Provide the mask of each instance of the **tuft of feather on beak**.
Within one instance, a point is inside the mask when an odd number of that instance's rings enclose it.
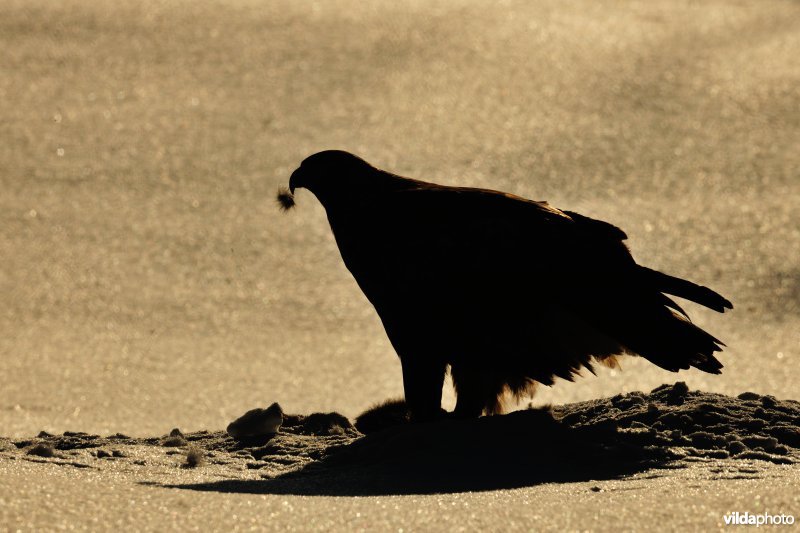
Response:
[[[282,211],[287,211],[295,206],[295,202],[293,194],[290,190],[285,188],[280,188],[277,194],[277,200],[279,204]]]

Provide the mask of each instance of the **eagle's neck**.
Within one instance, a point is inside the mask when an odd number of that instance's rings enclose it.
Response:
[[[372,215],[375,211],[363,202],[370,202],[369,198],[361,196],[357,198],[346,199],[339,197],[336,202],[323,203],[327,213],[329,222],[343,261],[369,300],[374,303],[382,289],[381,283],[377,283],[379,278],[381,254],[376,243],[381,239],[379,225]]]

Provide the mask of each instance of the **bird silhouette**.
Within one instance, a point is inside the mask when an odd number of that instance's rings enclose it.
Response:
[[[376,310],[401,361],[406,404],[415,420],[440,417],[443,380],[449,369],[457,396],[455,416],[471,417],[501,412],[505,398],[532,395],[536,384],[552,385],[556,376],[570,381],[583,367],[593,372],[593,361],[616,367],[618,355],[638,355],[671,372],[692,367],[717,375],[723,366],[714,355],[724,344],[691,322],[685,311],[669,295],[681,297],[722,313],[733,305],[711,289],[636,264],[624,242],[626,234],[612,224],[494,190],[444,186],[403,177],[378,169],[349,152],[330,150],[309,156],[291,176],[288,190],[278,196],[284,209],[293,206],[295,189],[308,188],[324,206],[344,263]]]

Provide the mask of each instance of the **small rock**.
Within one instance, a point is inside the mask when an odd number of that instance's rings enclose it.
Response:
[[[668,385],[657,388],[652,392],[666,393],[666,403],[669,405],[683,405],[688,394],[689,390],[685,382],[677,382],[670,387]]]
[[[747,391],[749,392],[744,392],[738,395],[737,398],[743,400],[747,401],[751,401],[760,399],[760,395],[756,393]]]
[[[99,458],[103,458],[112,457],[112,453],[102,449],[98,449],[96,452],[96,457]]]
[[[772,408],[776,406],[777,405],[777,401],[775,397],[770,395],[766,395],[761,398],[761,402],[764,407],[768,408]]]
[[[167,436],[162,442],[162,446],[169,447],[182,447],[188,444],[183,436]]]
[[[41,443],[37,444],[27,451],[27,455],[33,455],[41,457],[48,457],[46,458],[54,457],[56,454],[54,448],[47,444]]]
[[[687,384],[684,382],[676,382],[673,386],[671,391],[674,395],[681,396],[686,396],[689,391]]]
[[[729,452],[733,455],[737,455],[747,450],[747,446],[742,442],[738,440],[735,440],[728,443],[727,447]]]

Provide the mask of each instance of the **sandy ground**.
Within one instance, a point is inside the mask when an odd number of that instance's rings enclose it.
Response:
[[[537,408],[478,420],[448,420],[424,424],[396,425],[362,435],[344,416],[334,413],[305,416],[286,415],[277,434],[235,440],[223,432],[182,433],[178,428],[159,438],[133,438],[119,434],[106,437],[73,432],[57,435],[42,433],[32,439],[0,441],[0,470],[8,482],[0,492],[0,519],[10,528],[67,527],[160,529],[175,527],[183,529],[396,530],[432,529],[607,530],[635,529],[661,522],[668,529],[721,529],[729,512],[777,515],[791,514],[800,502],[797,464],[800,459],[800,403],[746,392],[737,398],[688,390],[684,382],[662,386],[648,394],[638,392],[548,409]]]
[[[342,264],[319,204],[301,192],[295,212],[281,215],[273,196],[302,158],[322,148],[347,148],[396,173],[443,183],[502,189],[610,221],[626,230],[634,256],[643,264],[711,286],[735,302],[735,310],[723,316],[688,307],[694,320],[727,343],[722,377],[686,372],[677,377],[640,360],[623,360],[623,368],[540,391],[534,403],[562,405],[685,381],[690,388],[736,396],[748,390],[782,399],[798,398],[800,312],[800,6],[794,1],[627,2],[411,1],[402,3],[213,1],[0,0],[0,296],[0,435],[18,443],[45,431],[155,438],[177,425],[188,434],[218,430],[248,409],[278,400],[289,413],[339,412],[350,419],[372,404],[402,394],[399,365],[375,314]],[[796,466],[722,457],[654,477],[641,473],[591,489],[593,482],[543,483],[531,487],[433,496],[311,496],[180,490],[162,485],[213,481],[213,466],[187,470],[175,467],[183,458],[145,444],[154,470],[112,459],[89,468],[32,462],[21,448],[2,459],[1,521],[38,528],[73,525],[109,529],[119,524],[161,530],[165,521],[186,527],[234,525],[301,529],[369,526],[418,529],[496,526],[519,528],[625,529],[656,523],[667,529],[713,529],[728,510],[791,512],[798,516]],[[739,469],[745,460],[760,465],[756,479],[722,479],[712,468]]]
[[[204,471],[182,470],[177,459],[167,466],[134,471],[108,466],[101,471],[38,465],[23,461],[1,463],[3,479],[15,488],[11,498],[4,493],[0,515],[11,530],[77,529],[108,530],[123,528],[144,531],[182,530],[389,531],[475,531],[479,530],[530,531],[629,531],[647,528],[669,531],[709,531],[726,529],[722,516],[732,511],[778,514],[800,506],[795,488],[800,481],[797,468],[774,467],[755,477],[749,472],[741,476],[738,469],[755,470],[751,465],[731,466],[719,460],[664,476],[634,475],[622,480],[545,484],[523,489],[417,496],[347,497],[203,492],[162,488],[160,484],[206,482],[214,476]],[[780,530],[794,530],[792,526],[772,526]],[[745,526],[728,526],[737,531]]]

